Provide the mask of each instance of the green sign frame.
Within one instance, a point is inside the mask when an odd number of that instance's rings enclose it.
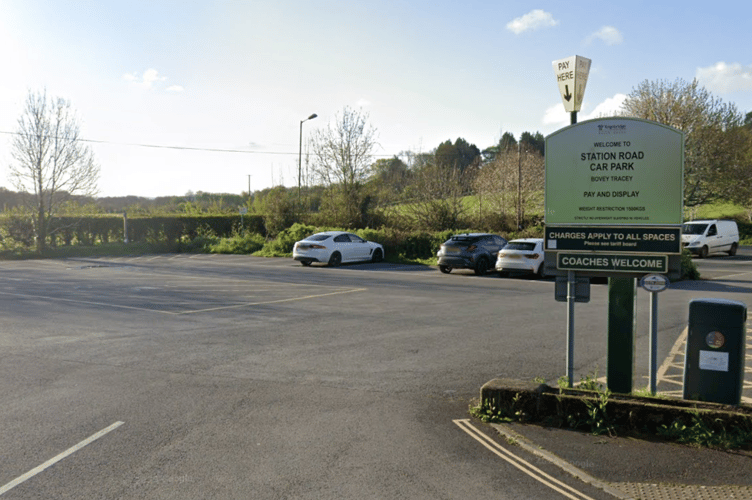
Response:
[[[618,117],[589,120],[566,127],[545,137],[545,223],[568,225],[615,225],[630,224],[643,226],[681,224],[683,220],[683,192],[684,134],[677,129],[652,121],[633,118]]]

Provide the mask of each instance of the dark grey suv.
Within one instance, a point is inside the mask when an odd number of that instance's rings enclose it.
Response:
[[[506,245],[507,241],[501,236],[485,233],[466,233],[453,236],[442,244],[437,254],[439,269],[444,273],[450,273],[452,269],[464,268],[473,269],[477,275],[485,275],[489,269],[493,269],[499,251]]]

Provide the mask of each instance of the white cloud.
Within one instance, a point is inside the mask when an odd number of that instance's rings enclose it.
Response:
[[[578,121],[615,116],[618,112],[627,96],[624,94],[616,94],[612,97],[608,98],[596,105],[592,111],[586,114],[578,113]],[[571,114],[565,110],[563,104],[559,103],[546,109],[542,121],[543,125],[554,125],[560,127],[568,126],[571,122]]]
[[[356,105],[361,108],[371,106],[372,103],[368,100],[364,98],[362,98],[357,101]]]
[[[603,41],[607,45],[617,45],[623,43],[623,36],[619,30],[612,26],[603,26],[603,27],[591,35],[587,38],[587,42],[589,43],[596,39]]]
[[[606,99],[597,105],[595,107],[584,119],[592,119],[604,117],[609,117],[617,115],[620,110],[623,103],[627,96],[624,94],[619,93],[610,98]]]
[[[566,112],[562,104],[558,103],[555,105],[551,106],[546,109],[543,117],[542,122],[545,125],[554,125],[562,127],[570,124],[570,113]]]
[[[151,68],[147,69],[140,77],[136,72],[128,74],[123,75],[124,79],[131,82],[135,85],[145,88],[151,88],[155,82],[164,81],[168,78],[166,77],[161,77],[156,69]]]
[[[165,89],[165,91],[179,93],[184,91],[184,89],[182,86],[178,85],[171,85]]]
[[[752,65],[744,66],[738,63],[734,63],[728,64],[724,62],[718,62],[715,65],[703,68],[697,68],[696,73],[697,80],[710,91],[719,92],[725,92],[748,91],[752,90]]]
[[[557,25],[559,21],[555,20],[551,14],[540,9],[536,9],[507,23],[506,28],[516,34],[519,34],[523,32]]]

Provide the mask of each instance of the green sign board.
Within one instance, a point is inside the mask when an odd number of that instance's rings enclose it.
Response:
[[[557,269],[562,270],[635,273],[666,273],[668,269],[668,255],[647,255],[611,254],[596,252],[589,253],[559,252],[557,256]]]
[[[562,129],[546,137],[545,144],[545,224],[608,225],[632,224],[637,225],[664,225],[681,224],[683,219],[683,132],[652,121],[620,117],[589,120]]]

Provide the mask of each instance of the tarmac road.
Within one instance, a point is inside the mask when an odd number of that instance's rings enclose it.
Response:
[[[304,268],[287,259],[264,259],[240,256],[172,255],[109,259],[3,262],[0,268],[0,303],[5,316],[0,334],[0,390],[4,396],[0,416],[0,494],[5,498],[338,498],[562,498],[562,488],[576,498],[613,498],[606,490],[593,486],[501,437],[498,444],[567,486],[552,482],[516,461],[516,466],[482,444],[461,421],[468,418],[467,408],[483,383],[498,376],[554,381],[564,372],[565,304],[554,302],[552,281],[474,276],[463,271],[447,275],[420,266],[364,265]],[[747,263],[740,258],[702,261],[719,280],[663,292],[659,319],[661,359],[668,358],[686,323],[686,299],[699,296],[745,297],[748,292]],[[594,284],[592,302],[576,306],[576,378],[605,368],[605,286]],[[647,374],[647,293],[639,292],[636,380]]]

